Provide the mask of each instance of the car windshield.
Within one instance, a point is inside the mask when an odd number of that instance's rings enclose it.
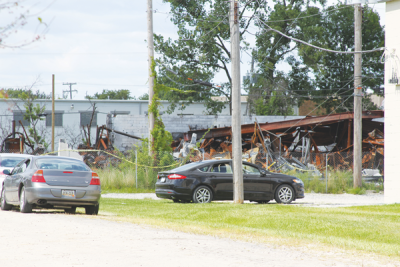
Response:
[[[197,162],[192,162],[194,163],[190,163],[176,168],[170,171],[174,172],[185,171],[189,170],[193,168],[197,168],[201,163]]]
[[[0,163],[0,167],[8,167],[12,168],[14,167],[20,162],[26,158],[23,157],[1,157]]]
[[[50,169],[63,170],[84,171],[90,171],[90,169],[85,163],[75,160],[64,159],[50,158],[41,158],[36,160],[36,167],[39,169]]]

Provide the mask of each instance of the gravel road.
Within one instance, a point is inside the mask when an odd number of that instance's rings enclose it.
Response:
[[[0,211],[0,263],[1,267],[52,266],[194,266],[227,266],[231,267],[256,266],[352,266],[400,266],[400,262],[382,258],[377,258],[370,255],[351,254],[338,250],[323,250],[307,247],[291,247],[245,242],[219,238],[203,235],[197,235],[139,225],[103,220],[110,216],[100,212],[100,216],[71,215],[50,211],[37,211],[31,214],[22,214],[17,211]],[[309,205],[318,199],[318,194],[311,194],[306,196],[305,202],[299,205]],[[154,198],[154,194],[129,194],[129,198]],[[341,203],[339,199],[329,197],[326,201],[318,200],[323,206],[328,202],[336,205]],[[360,204],[363,200],[358,196],[351,202]],[[107,194],[102,197],[117,197],[112,194]],[[380,196],[376,196],[379,201],[384,201]]]

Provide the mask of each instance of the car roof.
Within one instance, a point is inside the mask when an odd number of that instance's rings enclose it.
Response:
[[[11,157],[22,157],[20,156],[24,157],[28,157],[33,155],[26,154],[10,153],[0,153],[0,157],[4,156]]]
[[[43,159],[41,158],[50,159],[48,158],[57,159],[74,160],[79,162],[83,162],[84,161],[75,158],[69,157],[54,156],[48,155],[35,155],[37,156],[32,156],[32,158],[36,160],[37,159]]]

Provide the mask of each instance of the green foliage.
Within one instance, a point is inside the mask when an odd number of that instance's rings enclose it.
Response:
[[[45,141],[45,136],[39,132],[38,127],[37,128],[39,122],[46,119],[43,115],[45,112],[45,104],[40,105],[39,103],[34,104],[35,99],[46,99],[49,97],[45,94],[38,91],[34,93],[30,90],[24,90],[19,89],[15,90],[8,91],[6,92],[14,97],[18,96],[17,97],[24,102],[23,106],[25,110],[24,116],[24,120],[29,121],[28,134],[29,134],[28,138],[30,139],[31,143],[36,145],[43,144],[47,149],[48,145]]]
[[[20,88],[16,89],[10,88],[8,89],[2,90],[3,93],[2,98],[7,98],[22,99],[22,100],[30,98],[35,99],[50,99],[51,97],[50,95],[46,95],[46,93],[42,92],[41,93],[38,89],[35,93],[31,90],[23,89]]]
[[[301,45],[299,51],[300,55],[303,59],[305,64],[311,68],[315,77],[314,87],[325,90],[313,91],[313,95],[320,97],[315,99],[316,103],[321,103],[328,113],[334,108],[338,106],[338,101],[334,98],[327,99],[321,96],[341,94],[342,98],[341,102],[353,93],[354,85],[354,54],[340,54],[320,51],[305,45]],[[336,6],[331,6],[326,9],[330,14],[327,16],[311,29],[303,34],[309,38],[313,44],[326,48],[344,51],[354,50],[354,9],[339,2]],[[362,40],[363,46],[363,50],[368,50],[380,47],[384,47],[384,29],[379,22],[379,15],[366,5],[363,8]],[[380,62],[381,52],[362,54],[362,70],[363,80],[362,85],[364,92],[368,88],[376,89],[383,85],[383,70],[384,66]],[[342,112],[352,110],[354,101],[352,96],[335,112]],[[367,94],[363,99],[363,110],[378,109],[375,105],[371,103],[370,97]]]
[[[328,170],[328,191],[326,191],[326,181],[325,177],[315,176],[312,175],[308,172],[301,172],[291,171],[286,174],[298,177],[304,182],[305,191],[308,193],[312,192],[319,193],[324,193],[341,194],[345,193],[354,194],[365,194],[367,190],[371,190],[377,193],[383,191],[383,181],[376,183],[368,183],[363,181],[361,188],[353,188],[353,175],[352,171]]]
[[[169,152],[172,151],[171,144],[173,140],[171,133],[165,130],[165,127],[162,121],[161,116],[159,112],[160,100],[159,95],[161,92],[180,91],[176,89],[166,86],[162,84],[158,83],[157,76],[155,69],[156,64],[153,58],[152,61],[151,67],[152,71],[152,77],[154,77],[154,94],[148,109],[150,113],[154,114],[154,127],[151,133],[153,139],[152,142],[152,151],[165,151]]]
[[[102,188],[107,191],[116,191],[127,192],[136,191],[136,167],[137,169],[137,186],[139,191],[145,191],[154,190],[158,172],[168,170],[178,166],[170,152],[163,152],[155,151],[152,157],[149,154],[148,140],[144,140],[141,144],[129,153],[127,157],[123,156],[120,152],[118,157],[122,157],[131,162],[123,161],[118,165],[119,166],[96,170],[101,178]],[[138,166],[135,165],[136,159],[136,150],[137,152],[137,160]],[[154,162],[157,162],[157,166],[154,168]]]
[[[229,64],[230,60],[230,33],[228,16],[229,12],[229,4],[223,0],[201,0],[197,1],[165,0],[170,6],[172,15],[171,20],[178,29],[178,39],[174,40],[155,34],[154,38],[156,51],[163,55],[157,61],[162,64],[159,71],[161,83],[181,89],[181,91],[171,91],[161,95],[161,99],[166,99],[173,103],[170,107],[169,113],[176,109],[183,111],[186,106],[193,102],[204,101],[206,107],[205,114],[216,114],[222,111],[226,103],[231,103],[231,76]],[[246,30],[252,23],[254,19],[253,14],[260,15],[267,6],[266,1],[251,1],[239,0],[239,20],[241,31],[241,44],[242,50],[247,50],[249,45],[245,40]],[[218,85],[201,83],[196,83],[195,81],[211,83],[218,71],[226,75],[226,81]],[[226,96],[227,102],[214,101],[211,96],[221,96]]]
[[[127,100],[132,99],[131,95],[130,97],[130,92],[128,89],[124,89],[114,90],[103,89],[102,93],[96,93],[92,96],[87,96],[84,98],[91,99],[100,99],[100,100],[104,99],[108,99]]]

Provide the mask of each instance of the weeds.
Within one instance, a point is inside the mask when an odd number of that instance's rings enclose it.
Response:
[[[340,194],[344,193],[355,194],[365,194],[367,190],[371,191],[372,190],[378,193],[379,192],[383,191],[383,181],[375,182],[362,182],[362,188],[353,188],[353,173],[350,171],[328,170],[328,183],[326,183],[326,178],[312,175],[306,172],[302,173],[302,172],[291,171],[286,174],[295,176],[299,178],[304,182],[305,190],[308,193],[312,192],[319,193],[327,193]]]

